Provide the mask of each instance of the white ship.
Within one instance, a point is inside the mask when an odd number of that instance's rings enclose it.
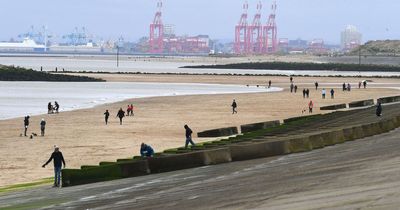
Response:
[[[37,44],[33,39],[27,38],[23,38],[25,39],[21,42],[0,42],[0,51],[3,52],[44,52],[46,51],[46,47],[45,45]]]

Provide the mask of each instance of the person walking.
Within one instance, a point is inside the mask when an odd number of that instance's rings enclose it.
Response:
[[[359,82],[358,85],[359,90],[360,89],[362,84],[362,82]]]
[[[125,113],[121,107],[117,114],[117,116],[120,120],[120,125],[122,125],[122,120],[125,116]]]
[[[293,83],[293,78],[294,77],[290,76],[290,83]]]
[[[186,139],[185,144],[185,149],[187,149],[189,143],[193,146],[195,146],[195,144],[192,139],[192,135],[193,131],[190,129],[188,125],[184,125],[185,131],[185,135]]]
[[[365,80],[364,79],[363,84],[364,90],[367,86],[367,81]]]
[[[346,84],[344,83],[343,82],[342,87],[343,91],[346,91]]]
[[[108,121],[110,114],[108,110],[106,110],[105,114],[104,112],[105,122],[106,126],[108,123]]]
[[[144,143],[142,143],[141,146],[140,153],[142,157],[153,157],[154,155],[154,151],[152,147]]]
[[[54,183],[53,187],[60,187],[61,171],[62,166],[66,167],[65,161],[63,156],[61,152],[60,153],[59,148],[58,146],[54,146],[54,151],[49,159],[42,167],[45,168],[47,164],[49,164],[53,159],[54,167],[54,172],[55,174],[54,179]]]
[[[24,119],[24,136],[27,136],[27,131],[29,126],[29,122],[30,116],[26,116]]]
[[[306,89],[306,95],[308,99],[310,96],[310,90],[308,89]]]
[[[303,98],[307,97],[306,96],[306,91],[307,90],[303,89]]]
[[[42,117],[40,124],[41,132],[41,136],[44,136],[45,134],[45,130],[46,122]]]
[[[312,113],[313,112],[313,108],[314,104],[312,100],[311,99],[308,105],[309,111],[309,113]]]
[[[382,116],[382,106],[380,101],[379,100],[377,106],[376,110],[376,114],[378,117]]]
[[[351,86],[349,82],[347,85],[347,90],[350,91],[351,91]]]
[[[272,82],[270,79],[268,83],[268,88],[271,88]]]
[[[292,93],[294,89],[294,85],[295,84],[291,83],[290,88],[290,92]]]
[[[326,95],[326,91],[324,87],[322,90],[322,99],[325,99]]]
[[[334,99],[334,93],[335,93],[334,89],[332,89],[330,90],[331,98],[332,99]]]
[[[296,84],[294,87],[294,92],[297,93],[298,86]]]
[[[316,90],[318,90],[318,86],[319,86],[318,82],[315,82],[315,86]]]
[[[130,107],[130,113],[131,111],[130,116],[134,116],[133,109],[133,104],[131,104]]]
[[[231,106],[232,108],[232,114],[237,114],[237,109],[236,111],[237,107],[237,104],[235,100],[236,99],[234,99]]]

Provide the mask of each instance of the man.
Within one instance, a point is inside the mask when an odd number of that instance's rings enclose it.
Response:
[[[54,166],[55,178],[53,187],[60,187],[61,172],[61,168],[63,165],[65,169],[66,165],[62,154],[59,150],[59,148],[58,146],[54,146],[54,151],[49,159],[42,167],[45,168],[47,164],[51,162],[53,159]]]
[[[117,114],[117,116],[120,120],[120,125],[122,125],[122,120],[125,116],[125,113],[121,107]]]
[[[306,91],[307,90],[303,89],[303,98],[307,97],[306,96]]]
[[[364,89],[365,89],[367,85],[367,81],[365,80],[364,79],[363,84]]]
[[[46,122],[42,117],[41,123],[40,121],[41,132],[41,136],[44,136],[45,134],[45,130]]]
[[[376,110],[376,114],[379,118],[382,114],[382,106],[380,101],[379,100],[377,106]]]
[[[342,85],[342,90],[345,91],[346,91],[347,87],[346,89],[346,84],[344,82]]]
[[[315,87],[317,91],[319,85],[318,82],[315,82]]]
[[[29,126],[29,122],[30,116],[26,116],[24,119],[24,136],[27,136],[27,131]]]
[[[56,113],[59,113],[59,109],[60,107],[57,101],[55,101],[55,105],[54,106]]]
[[[312,113],[313,111],[313,105],[314,105],[312,100],[311,99],[308,105],[309,109],[309,113]]]
[[[238,113],[237,112],[236,107],[237,109],[237,104],[234,98],[232,105],[231,104],[232,108],[232,114]]]
[[[185,144],[185,149],[187,149],[189,143],[193,146],[195,146],[195,144],[192,139],[192,133],[193,133],[191,129],[190,129],[188,125],[186,125],[184,126],[185,130],[186,141]]]
[[[152,147],[143,143],[141,145],[140,153],[142,157],[153,157],[154,155],[154,151]]]
[[[331,92],[331,99],[334,99],[334,93],[335,93],[334,89],[331,89],[330,94]]]
[[[325,99],[326,95],[326,91],[324,87],[322,90],[322,99]]]
[[[268,83],[268,88],[270,88],[272,84],[272,81],[270,79]]]
[[[108,121],[110,114],[108,110],[106,110],[105,114],[104,112],[105,119],[105,123],[107,126],[108,122]]]

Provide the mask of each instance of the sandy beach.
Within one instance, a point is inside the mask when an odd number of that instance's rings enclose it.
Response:
[[[111,81],[138,82],[171,82],[258,85],[265,85],[267,80],[272,80],[273,86],[286,88],[283,92],[269,93],[238,94],[160,97],[135,99],[109,104],[101,105],[94,108],[65,112],[55,115],[32,116],[29,132],[40,133],[39,124],[41,117],[47,120],[46,136],[32,139],[18,136],[22,133],[23,118],[0,121],[0,186],[29,182],[53,176],[53,169],[51,165],[44,169],[40,167],[49,157],[53,149],[53,145],[58,145],[63,153],[68,168],[78,168],[82,165],[95,165],[102,161],[114,161],[119,158],[125,158],[138,155],[139,145],[143,142],[150,144],[158,153],[169,148],[178,147],[184,145],[184,132],[183,125],[187,124],[193,129],[194,133],[208,129],[230,126],[238,126],[242,124],[273,120],[302,115],[301,111],[307,106],[309,99],[303,99],[301,89],[310,87],[311,97],[315,104],[315,113],[320,113],[319,108],[321,106],[365,99],[396,95],[400,94],[400,82],[396,79],[368,79],[374,81],[369,84],[367,89],[357,89],[356,84],[364,78],[315,78],[297,77],[293,79],[300,89],[296,94],[288,92],[289,77],[233,76],[138,75],[99,74],[89,76],[99,77]],[[115,117],[117,110],[121,107],[125,109],[131,102],[134,106],[135,117],[125,117],[122,127]],[[321,99],[320,91],[324,87],[328,89],[335,88],[336,94],[335,99]],[[238,103],[238,115],[232,115],[230,106],[232,99],[236,99]],[[343,82],[351,82],[354,89],[350,92],[344,92],[340,89]],[[103,114],[106,109],[110,110],[111,114],[110,124],[105,126]],[[312,86],[315,81],[319,82],[320,89],[316,91]],[[194,138],[195,142],[210,140]]]

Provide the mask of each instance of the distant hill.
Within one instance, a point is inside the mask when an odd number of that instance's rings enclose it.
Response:
[[[370,41],[361,46],[361,54],[364,55],[385,55],[396,56],[400,55],[400,40],[378,40],[376,41]],[[359,48],[355,48],[357,49],[352,50],[351,54],[356,55],[358,55],[359,51]]]
[[[61,82],[95,82],[104,81],[104,80],[83,76],[76,76],[60,74],[54,74],[46,72],[35,71],[31,69],[27,69],[18,67],[8,66],[1,66],[0,64],[0,81],[38,81]]]

